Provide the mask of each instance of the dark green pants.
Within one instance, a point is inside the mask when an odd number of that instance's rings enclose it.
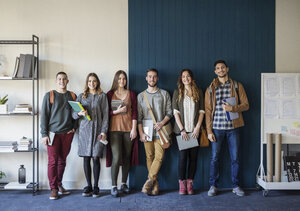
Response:
[[[112,152],[112,163],[111,168],[112,186],[117,186],[117,180],[119,171],[120,161],[122,161],[122,183],[126,183],[127,181],[131,160],[131,154],[133,142],[130,138],[130,134],[129,132],[125,132],[113,131],[114,132],[109,132],[109,135]]]

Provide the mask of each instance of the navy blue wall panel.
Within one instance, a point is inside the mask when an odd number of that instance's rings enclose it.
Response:
[[[215,77],[213,64],[215,60],[222,59],[226,60],[230,69],[230,77],[243,83],[247,93],[250,104],[250,110],[243,113],[246,126],[241,129],[242,140],[241,145],[241,185],[246,188],[255,187],[255,175],[259,165],[260,149],[260,72],[275,72],[275,0],[129,0],[129,70],[130,88],[138,93],[147,88],[145,78],[146,69],[153,67],[159,69],[159,81],[158,86],[169,91],[171,95],[176,87],[176,82],[181,69],[188,68],[193,71],[199,87],[204,91]],[[161,189],[178,189],[178,172],[177,174],[178,151],[177,144],[174,142],[170,149],[166,150],[165,156],[159,176],[159,180]],[[200,148],[198,155],[198,167],[195,179],[195,185],[197,189],[205,189],[209,187],[208,181],[209,175],[209,163],[211,152],[211,148]],[[140,189],[147,178],[146,160],[143,144],[139,143],[139,153],[140,165],[132,168],[130,175],[130,186],[135,188]],[[220,188],[231,188],[230,165],[230,157],[225,143],[221,163],[221,171]]]

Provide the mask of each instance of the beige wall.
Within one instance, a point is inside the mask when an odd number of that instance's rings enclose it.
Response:
[[[300,6],[300,0],[276,0],[276,72],[293,73],[300,72],[300,23],[299,25],[300,19],[300,12],[299,14]]]
[[[49,90],[55,88],[55,74],[59,71],[67,72],[70,80],[69,89],[78,94],[83,90],[86,75],[90,72],[96,72],[100,78],[105,93],[110,87],[115,71],[121,69],[128,71],[128,6],[126,0],[28,0],[0,0],[0,39],[31,39],[31,35],[35,34],[40,37],[40,103],[44,94]],[[0,118],[1,132],[0,140],[15,140],[25,135],[32,138],[30,119],[26,117],[13,117],[11,118]],[[68,164],[64,179],[66,188],[82,188],[85,184],[81,158],[77,157],[77,136],[72,143],[72,150],[68,158]],[[0,95],[9,94],[9,107],[11,111],[16,103],[31,103],[31,95],[30,83],[26,82],[6,81],[0,81]],[[7,173],[7,180],[17,180],[17,170],[20,164],[25,164],[28,180],[30,180],[31,162],[29,153],[1,153],[0,158],[0,169]],[[30,52],[30,48],[19,46],[0,46],[0,55],[5,55],[5,70],[6,74],[12,74],[15,57],[22,53]],[[45,146],[40,147],[40,179],[42,188],[48,188],[47,171],[47,154]],[[102,165],[100,188],[110,188],[110,169],[105,168],[104,159]]]
[[[40,99],[48,89],[54,88],[55,72],[64,71],[69,74],[70,81],[69,88],[77,93],[81,92],[84,85],[84,79],[89,72],[96,72],[100,77],[104,91],[109,89],[115,71],[119,69],[128,70],[128,8],[126,0],[32,0],[0,0],[0,39],[29,39],[33,33],[40,37],[40,62],[41,66]],[[300,0],[276,0],[276,72],[300,72],[300,67],[300,26],[299,22],[300,18]],[[29,120],[20,116],[10,118],[0,118],[0,140],[14,140],[24,135],[31,137]],[[77,138],[75,138],[72,147],[64,179],[66,187],[75,188],[82,188],[85,184],[82,166],[82,160],[77,155]],[[7,93],[10,97],[9,104],[11,110],[16,103],[30,103],[30,91],[28,82],[0,81],[0,96]],[[29,155],[20,153],[2,154],[0,156],[0,170],[4,170],[10,178],[17,179],[18,164],[24,164],[27,168],[27,176],[30,180],[31,161]],[[5,71],[10,75],[13,71],[14,58],[21,53],[29,52],[30,49],[19,46],[0,46],[0,55],[5,55]],[[48,188],[47,177],[47,155],[45,147],[41,145],[40,164],[40,179],[43,188]],[[102,168],[101,175],[100,188],[110,188],[110,169]],[[104,167],[104,159],[101,166]]]

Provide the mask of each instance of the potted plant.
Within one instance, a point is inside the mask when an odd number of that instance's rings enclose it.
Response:
[[[2,99],[0,96],[0,112],[1,114],[5,114],[8,113],[8,105],[6,103],[8,100],[8,95],[4,96]]]
[[[2,171],[0,171],[0,180],[5,177],[6,177],[5,173]]]

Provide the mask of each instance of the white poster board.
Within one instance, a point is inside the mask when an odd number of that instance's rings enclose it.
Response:
[[[282,133],[282,143],[289,144],[293,144],[300,143],[300,73],[262,73],[261,76],[261,138],[263,143],[266,143],[266,133]]]

